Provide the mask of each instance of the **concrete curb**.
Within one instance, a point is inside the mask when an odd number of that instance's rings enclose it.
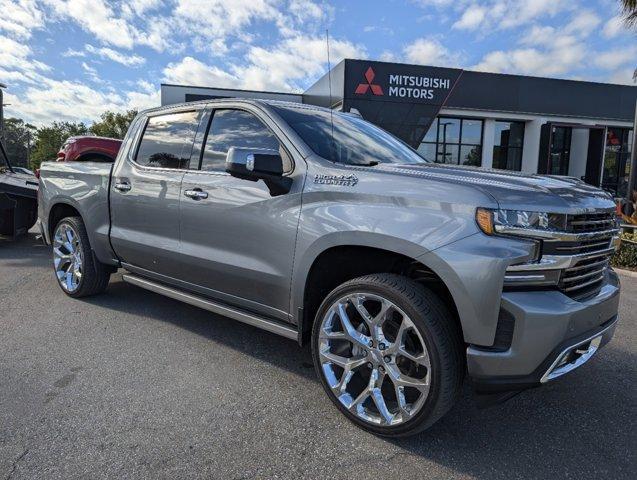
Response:
[[[621,275],[630,277],[635,278],[637,278],[637,272],[635,271],[628,270],[616,268],[613,268],[614,271]]]

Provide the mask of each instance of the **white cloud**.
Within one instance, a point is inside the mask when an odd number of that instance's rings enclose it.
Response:
[[[47,0],[59,17],[73,20],[83,29],[93,34],[96,38],[102,42],[124,48],[132,48],[134,44],[134,28],[125,20],[116,16],[112,8],[102,0]]]
[[[27,83],[32,83],[38,81],[42,73],[50,70],[49,66],[32,58],[32,51],[30,47],[4,36],[0,36],[0,80],[7,81],[19,81]]]
[[[315,21],[324,19],[325,14],[331,14],[332,10],[324,12],[323,10],[328,7],[323,7],[310,0],[291,0],[288,8],[291,13],[295,16],[297,20],[302,22],[310,20]]]
[[[47,123],[54,119],[58,121],[81,121],[90,122],[98,119],[100,114],[107,110],[116,111],[123,111],[134,108],[141,109],[159,105],[159,91],[144,83],[138,84],[138,89],[120,93],[108,90],[98,90],[78,81],[56,80],[44,78],[36,85],[30,86],[22,93],[18,95],[7,92],[7,102],[11,104],[7,109],[7,114],[16,116],[30,122],[40,125]]]
[[[609,19],[605,24],[602,31],[604,37],[608,39],[613,38],[617,36],[623,32],[625,28],[622,17],[618,15]]]
[[[132,67],[141,65],[145,63],[145,59],[138,55],[126,55],[107,47],[98,48],[88,44],[84,46],[87,52],[95,54],[103,58],[106,58],[126,66]]]
[[[246,56],[248,61],[247,65],[233,67],[232,72],[242,80],[243,88],[297,91],[301,89],[300,80],[314,79],[318,76],[326,72],[327,54],[325,37],[297,36],[286,39],[270,49],[254,46],[250,48]],[[333,66],[345,58],[363,58],[367,56],[364,48],[347,41],[330,39],[330,59]]]
[[[512,28],[532,22],[543,17],[552,17],[561,11],[571,8],[574,3],[570,0],[496,0],[488,10],[499,19],[499,26],[502,28]]]
[[[257,20],[276,20],[280,15],[273,0],[235,0],[231,1],[221,0],[178,0],[174,12],[181,29],[204,38],[224,38],[229,35],[243,30],[253,22]]]
[[[632,46],[630,47],[624,47],[611,50],[595,54],[594,57],[594,64],[600,68],[607,70],[615,70],[628,64],[635,66],[637,66],[637,46]]]
[[[583,45],[574,40],[572,43],[565,42],[550,49],[544,50],[533,48],[524,48],[509,50],[501,50],[488,53],[473,69],[481,71],[500,73],[513,73],[537,76],[554,76],[563,75],[582,64],[588,53]]]
[[[456,66],[459,62],[459,56],[452,53],[435,38],[421,38],[407,45],[403,50],[405,61],[409,63],[429,65]]]
[[[215,66],[208,65],[192,57],[188,56],[183,58],[180,62],[169,63],[163,71],[165,82],[170,83],[186,85],[203,86],[216,86],[222,88],[238,88],[239,79]]]
[[[614,72],[607,80],[611,83],[630,85],[634,86],[636,82],[634,81],[637,77],[637,69],[631,67],[627,68],[624,68]]]
[[[564,28],[565,33],[581,35],[582,36],[587,36],[594,32],[601,22],[601,18],[593,12],[588,10],[577,12],[572,19]]]
[[[88,73],[93,75],[96,74],[97,74],[97,70],[94,68],[88,65],[86,62],[82,62],[81,65],[84,70]]]
[[[209,65],[190,56],[185,57],[179,62],[170,63],[163,71],[165,82],[172,83],[205,86],[216,86],[224,88],[236,88],[293,91],[302,89],[298,81],[316,78],[326,71],[327,54],[325,40],[321,37],[299,37],[285,39],[270,49],[254,46],[249,48],[245,63],[230,65],[227,71],[215,66]],[[330,59],[333,66],[344,58],[363,58],[367,55],[362,48],[346,41],[331,39],[330,44]]]
[[[457,21],[453,24],[453,28],[474,31],[478,31],[483,35],[487,35],[490,31],[516,28],[539,20],[546,17],[552,17],[562,11],[572,8],[572,3],[568,0],[490,0],[478,2],[474,1],[468,5],[465,1],[460,0],[454,3],[456,11],[461,13]],[[426,2],[432,4],[438,2]]]
[[[473,5],[466,9],[460,19],[453,24],[452,28],[458,29],[473,30],[477,29],[483,22],[485,20],[487,11],[486,9],[477,5]]]
[[[72,48],[68,48],[62,55],[64,57],[84,57],[86,56],[86,52],[82,50],[76,50]]]
[[[162,0],[129,0],[121,6],[122,12],[126,18],[131,18],[135,16],[135,15],[140,16],[144,14],[161,6],[162,4]]]
[[[43,14],[36,4],[35,0],[0,0],[0,31],[5,31],[17,38],[28,39],[31,37],[31,31],[35,29],[42,28],[44,24]]]
[[[76,81],[59,81],[48,79],[40,85],[28,87],[22,94],[10,97],[11,108],[7,110],[13,112],[18,116],[30,122],[41,124],[55,119],[59,121],[75,121],[79,119],[97,119],[104,110],[120,110],[122,102],[117,96],[102,92]]]
[[[161,102],[160,99],[160,90],[157,86],[145,81],[139,81],[137,84],[140,90],[130,91],[125,94],[126,110],[134,109],[139,111],[145,109],[159,106]]]

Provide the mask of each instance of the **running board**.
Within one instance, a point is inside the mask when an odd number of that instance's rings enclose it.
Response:
[[[298,332],[295,328],[283,325],[271,320],[214,302],[204,298],[172,288],[132,274],[125,274],[121,277],[126,282],[162,295],[212,312],[279,335],[294,340],[298,340]]]

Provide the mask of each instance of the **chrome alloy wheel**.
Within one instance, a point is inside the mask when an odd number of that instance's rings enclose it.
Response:
[[[327,311],[321,321],[318,350],[322,372],[332,392],[344,407],[359,418],[372,424],[384,426],[398,425],[407,421],[420,411],[429,394],[431,378],[429,353],[421,335],[411,319],[397,306],[387,299],[375,294],[361,292],[350,294],[336,301]]]
[[[78,289],[82,277],[83,267],[83,258],[81,241],[78,233],[68,223],[61,223],[57,228],[54,235],[53,248],[54,267],[57,278],[62,288],[66,291],[72,293]]]

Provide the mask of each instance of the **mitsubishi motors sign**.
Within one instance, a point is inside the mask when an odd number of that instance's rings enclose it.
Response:
[[[451,92],[461,73],[460,69],[455,69],[376,62],[352,61],[347,64],[345,94],[347,98],[362,100],[406,101],[438,105],[442,105]]]

